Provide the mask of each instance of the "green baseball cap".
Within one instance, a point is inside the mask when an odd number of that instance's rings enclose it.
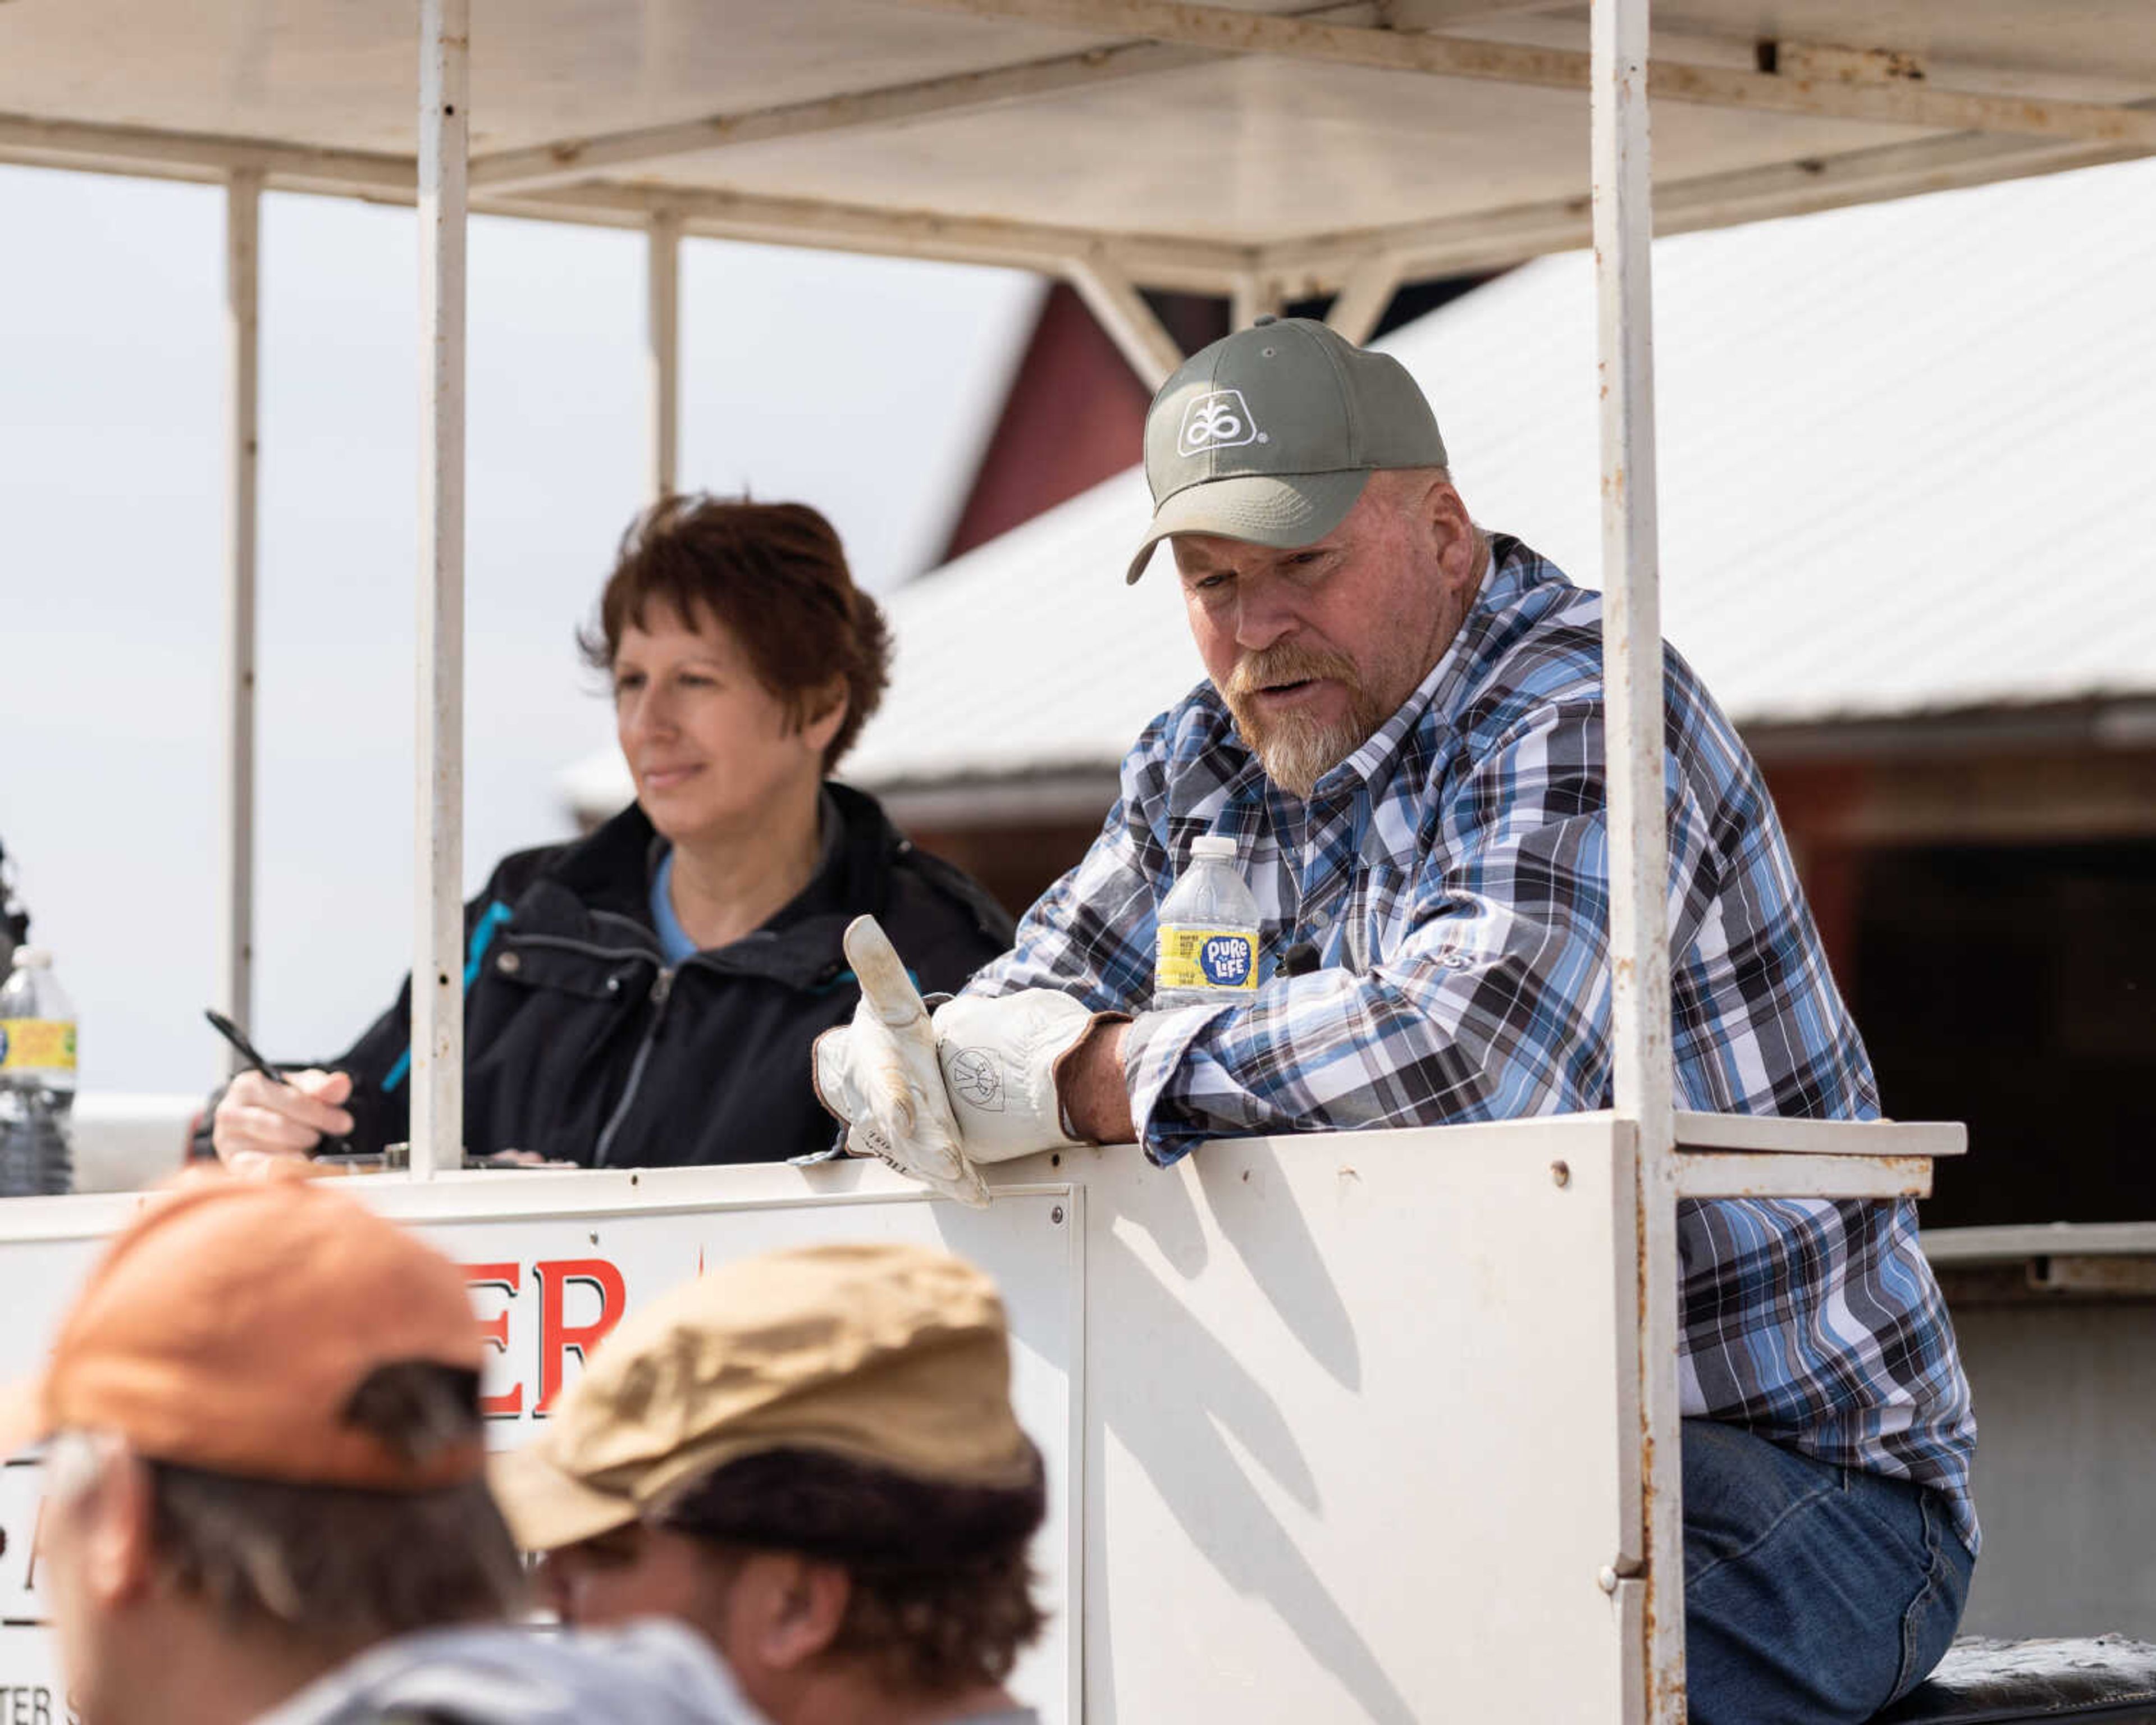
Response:
[[[1309,544],[1334,530],[1350,511],[1373,470],[1449,465],[1435,416],[1414,378],[1394,357],[1356,348],[1321,321],[1267,317],[1199,351],[1175,372],[1152,399],[1145,429],[1146,470],[1155,510],[1151,527],[1129,567],[1127,581],[1137,582],[1159,541],[1178,533],[1206,533],[1286,550]]]

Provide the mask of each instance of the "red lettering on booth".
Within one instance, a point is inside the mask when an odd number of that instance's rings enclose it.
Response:
[[[462,1267],[469,1289],[500,1289],[507,1299],[513,1299],[520,1290],[521,1270],[518,1262],[468,1264]],[[520,1380],[507,1391],[480,1397],[481,1414],[489,1418],[516,1418],[522,1413],[524,1387]],[[505,1356],[508,1351],[509,1313],[506,1307],[499,1314],[479,1320],[485,1345]]]
[[[565,1381],[567,1354],[573,1351],[581,1360],[616,1326],[626,1306],[625,1286],[619,1271],[608,1260],[595,1259],[542,1261],[533,1266],[541,1295],[540,1396],[533,1413],[543,1417]],[[588,1322],[571,1326],[565,1318],[568,1290],[579,1283],[598,1294],[599,1315]]]

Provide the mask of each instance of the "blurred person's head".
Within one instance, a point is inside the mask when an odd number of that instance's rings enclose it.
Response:
[[[716,1270],[627,1319],[596,1352],[588,1373],[556,1404],[542,1435],[496,1465],[495,1490],[521,1544],[543,1553],[542,1594],[567,1621],[590,1625],[663,1613],[697,1628],[724,1656],[749,1698],[778,1725],[954,1718],[1009,1701],[1002,1686],[1020,1651],[1040,1630],[1026,1553],[1045,1510],[1040,1455],[1019,1426],[1009,1398],[1009,1347],[1001,1301],[987,1277],[956,1258],[916,1247],[860,1245],[775,1253]]]
[[[194,1175],[116,1240],[64,1317],[46,1373],[9,1405],[9,1451],[25,1438],[45,1441],[47,1478],[38,1563],[73,1704],[84,1725],[244,1722],[276,1705],[361,1650],[412,1630],[500,1619],[521,1600],[521,1563],[485,1486],[478,1397],[481,1344],[459,1271],[428,1247],[351,1199],[295,1178],[245,1181]]]
[[[1420,387],[1395,359],[1354,347],[1320,322],[1293,319],[1265,321],[1210,345],[1179,367],[1153,398],[1145,431],[1146,468],[1157,511],[1127,576],[1137,580],[1160,541],[1170,542],[1194,644],[1239,732],[1274,782],[1299,798],[1368,740],[1417,689],[1460,631],[1486,567],[1486,547],[1452,481],[1445,444]]]
[[[891,651],[886,624],[875,600],[854,584],[840,542],[826,518],[808,505],[717,499],[701,495],[667,496],[642,512],[626,531],[593,625],[579,637],[587,660],[611,680],[619,743],[644,810],[660,832],[679,845],[722,846],[789,800],[812,802],[821,781],[845,754],[881,699]]]

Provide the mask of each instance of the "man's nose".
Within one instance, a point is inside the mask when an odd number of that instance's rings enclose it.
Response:
[[[1278,583],[1245,582],[1238,589],[1235,639],[1238,648],[1249,652],[1264,651],[1297,629],[1301,620],[1291,597]]]

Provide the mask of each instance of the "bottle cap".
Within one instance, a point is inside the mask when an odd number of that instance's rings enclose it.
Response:
[[[32,946],[24,946],[17,948],[13,953],[12,961],[13,968],[50,968],[52,956],[49,949]]]
[[[1196,839],[1193,841],[1191,853],[1194,860],[1217,860],[1234,862],[1238,857],[1237,842],[1232,836],[1209,834]]]

